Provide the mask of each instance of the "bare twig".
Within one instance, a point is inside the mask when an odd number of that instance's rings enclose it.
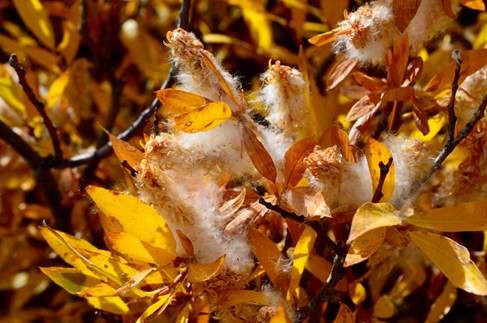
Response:
[[[278,205],[274,205],[266,201],[262,198],[260,198],[259,203],[263,205],[268,209],[276,212],[280,214],[282,217],[291,219],[297,222],[304,223],[307,219],[303,216],[301,216],[292,212],[287,211],[282,208]]]
[[[379,162],[380,174],[379,180],[373,196],[372,198],[372,202],[375,203],[379,202],[382,197],[383,197],[383,193],[382,191],[384,183],[391,166],[392,166],[393,159],[392,157],[388,160],[387,164],[385,164],[381,161]]]
[[[50,136],[53,148],[54,154],[54,161],[58,162],[62,161],[63,157],[59,138],[56,127],[52,122],[46,112],[44,104],[38,99],[30,86],[27,81],[25,68],[20,64],[16,55],[17,54],[12,54],[9,59],[9,64],[13,67],[17,74],[19,79],[19,82],[30,101],[34,106],[37,110],[41,116]]]

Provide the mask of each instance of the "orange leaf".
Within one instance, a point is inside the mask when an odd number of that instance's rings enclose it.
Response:
[[[452,5],[451,0],[441,0],[442,7],[445,14],[449,17],[453,19],[455,19],[455,15],[453,11],[452,10]]]
[[[474,10],[478,10],[481,11],[485,10],[485,6],[484,1],[480,0],[460,0],[460,3],[464,6]]]
[[[257,138],[254,132],[245,125],[242,128],[242,132],[243,142],[245,146],[247,152],[254,165],[261,175],[268,179],[274,183],[277,177],[277,173],[275,165],[272,158],[263,145]]]
[[[358,71],[351,73],[351,74],[354,80],[361,86],[368,90],[373,92],[377,92],[383,90],[386,86],[386,84],[380,79],[373,77],[370,76],[362,72]]]
[[[392,6],[392,10],[394,15],[395,23],[400,32],[403,32],[407,27],[415,15],[419,7],[421,0],[394,0]]]
[[[331,138],[332,144],[339,146],[343,156],[347,161],[355,163],[357,161],[354,154],[353,149],[354,146],[350,143],[347,132],[335,125],[331,125]]]
[[[320,47],[335,41],[337,37],[338,36],[347,32],[343,31],[340,31],[336,29],[327,32],[316,35],[307,40],[312,44],[316,46]]]
[[[285,187],[294,187],[299,181],[302,177],[306,168],[304,162],[304,158],[310,154],[313,150],[317,143],[314,139],[310,138],[304,138],[294,144],[289,148],[285,154],[284,171],[285,183]]]
[[[356,239],[352,242],[345,260],[344,263],[344,267],[348,267],[361,262],[367,259],[377,251],[380,247],[384,241],[386,234],[386,227],[381,227],[367,232]]]
[[[126,161],[130,166],[135,167],[139,166],[140,163],[144,157],[144,154],[136,148],[128,143],[124,141],[109,133],[108,134],[109,138],[115,154],[121,163],[122,162]]]
[[[162,89],[156,92],[156,96],[162,104],[161,113],[166,118],[173,118],[190,112],[196,109],[204,106],[211,102],[211,101],[201,96],[188,92],[176,89],[169,88],[171,89]]]
[[[400,86],[404,78],[406,69],[408,63],[409,57],[409,42],[407,34],[403,34],[402,36],[397,39],[393,42],[392,50],[388,51],[387,55],[388,75],[387,74],[388,82],[389,87],[396,87]]]
[[[216,260],[214,262],[205,264],[195,263],[190,263],[187,277],[188,281],[193,282],[193,283],[206,281],[216,276],[221,270],[224,264],[225,260],[225,256],[221,256]]]
[[[194,256],[194,249],[193,245],[191,241],[181,230],[177,229],[176,232],[179,239],[183,248],[189,256]]]
[[[363,97],[354,104],[350,109],[346,117],[350,121],[354,121],[360,119],[360,118],[373,113],[377,110],[381,103],[376,102],[375,98],[374,98],[369,95]]]
[[[348,76],[352,71],[357,64],[356,60],[352,59],[345,55],[340,55],[337,59],[333,64],[327,74],[326,79],[326,87],[328,91],[334,88]]]

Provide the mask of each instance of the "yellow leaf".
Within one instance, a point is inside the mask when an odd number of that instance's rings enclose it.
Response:
[[[119,297],[115,296],[108,297],[88,297],[86,298],[89,304],[97,309],[119,315],[123,315],[129,313],[129,308],[125,302]]]
[[[293,265],[291,269],[291,275],[287,298],[290,301],[294,295],[295,297],[300,282],[303,271],[313,248],[315,240],[316,240],[317,234],[309,225],[305,225],[303,231],[300,236],[294,249],[293,256]]]
[[[46,11],[39,0],[13,0],[13,3],[24,23],[43,44],[52,49],[54,48],[55,44],[55,40],[51,23],[48,16]]]
[[[250,228],[248,234],[248,240],[254,254],[265,271],[272,283],[282,290],[286,290],[288,285],[288,281],[280,265],[281,253],[276,244],[259,231],[253,228]]]
[[[365,148],[365,152],[372,180],[372,188],[374,192],[379,182],[380,175],[380,171],[379,162],[382,162],[383,164],[387,164],[392,155],[384,144],[377,141],[373,139],[369,139],[367,143]],[[387,201],[393,196],[395,179],[394,162],[393,162],[386,177],[382,190],[383,195],[380,201]]]
[[[322,282],[325,283],[331,270],[331,264],[323,258],[315,254],[310,254],[307,261],[305,268],[307,270],[311,273]]]
[[[271,48],[273,41],[271,25],[268,19],[267,19],[263,2],[257,1],[244,1],[247,3],[251,3],[254,5],[249,7],[245,6],[242,6],[242,10],[244,19],[249,26],[252,38],[257,43],[259,47],[265,50],[269,50]],[[251,8],[255,6],[258,6],[258,8]]]
[[[287,315],[285,307],[281,304],[277,309],[276,313],[273,316],[270,320],[269,323],[291,323],[291,321]]]
[[[179,116],[174,119],[175,123],[174,130],[192,133],[197,132],[210,130],[218,126],[227,120],[232,117],[232,112],[229,106],[223,102],[211,102],[188,113]]]
[[[102,225],[106,233],[111,232],[123,232],[128,233],[147,243],[151,244],[155,247],[163,249],[170,253],[175,254],[176,244],[174,237],[160,214],[154,209],[133,196],[113,192],[104,188],[89,186],[86,191],[91,198],[102,212],[101,219]]]
[[[221,256],[216,260],[214,262],[205,264],[195,263],[190,263],[187,277],[188,281],[195,283],[200,282],[206,281],[216,276],[221,270],[225,261],[225,256]]]
[[[380,227],[367,232],[360,236],[356,239],[352,241],[344,263],[344,267],[348,267],[361,262],[367,259],[377,251],[380,247],[384,241],[386,234],[386,228]]]
[[[52,82],[49,88],[46,98],[46,108],[50,109],[54,107],[56,103],[60,100],[63,95],[67,85],[69,81],[69,71],[67,71],[59,76],[57,79]]]
[[[145,309],[141,316],[137,319],[136,323],[144,323],[146,319],[150,317],[152,315],[157,311],[160,313],[165,310],[165,308],[169,305],[172,298],[172,294],[166,294],[168,295],[164,295],[160,296],[158,300]]]
[[[175,257],[175,255],[166,251],[163,249],[155,247],[151,249],[146,247],[136,236],[125,232],[107,232],[105,236],[105,240],[112,250],[116,251],[128,260],[146,263],[156,264],[160,266],[166,265],[173,261]]]
[[[401,224],[401,218],[397,215],[397,211],[390,203],[372,203],[368,202],[359,207],[354,215],[351,226],[350,233],[347,243],[350,243],[357,238],[367,232],[377,228],[384,227],[393,226]]]
[[[25,112],[25,104],[28,99],[21,88],[19,86],[12,78],[4,66],[0,65],[0,97],[14,110],[21,116],[23,116]]]
[[[319,46],[317,47],[323,46],[329,43],[334,42],[339,33],[337,30],[332,30],[314,36],[307,40],[315,46]]]
[[[112,286],[108,284],[103,282],[98,282],[100,283],[90,286],[82,291],[78,292],[77,295],[81,297],[87,298],[88,297],[103,297],[116,296],[116,290]]]
[[[240,304],[258,305],[262,306],[271,304],[269,299],[268,299],[267,295],[262,292],[255,291],[251,290],[230,290],[224,292],[220,297],[219,304],[223,307],[231,307]]]
[[[38,46],[24,46],[23,48],[28,57],[33,61],[42,66],[55,73],[56,74],[60,74],[61,70],[58,65],[59,61],[59,57],[50,51]]]
[[[408,233],[413,242],[450,281],[453,285],[457,287],[478,295],[487,295],[487,281],[473,261],[470,259],[470,255],[468,249],[453,240],[437,234],[423,232],[413,231]]]
[[[411,133],[411,136],[424,142],[427,142],[433,140],[443,127],[446,122],[446,118],[443,114],[438,114],[428,119],[428,126],[430,130],[426,135],[423,135],[420,130],[416,129]]]
[[[448,281],[444,286],[442,293],[438,297],[431,306],[427,317],[425,321],[427,323],[436,323],[440,321],[445,315],[447,315],[457,298],[457,289]]]
[[[352,323],[356,322],[354,313],[345,304],[341,303],[337,314],[335,319],[332,323]]]
[[[436,231],[453,232],[480,231],[487,230],[487,199],[483,200],[463,203],[447,207],[430,209],[422,213],[415,214],[406,218],[405,221],[406,222],[419,227],[431,229]]]
[[[115,154],[120,162],[126,161],[130,166],[134,167],[138,167],[140,163],[144,157],[144,154],[139,150],[127,142],[109,133],[108,135]]]
[[[202,107],[206,105],[211,102],[210,100],[198,95],[188,92],[177,89],[170,88],[168,89],[162,89],[156,92],[156,96],[162,104],[162,108],[160,110],[164,118],[173,119],[178,116],[186,114],[194,110]]]
[[[367,296],[367,294],[365,288],[361,283],[357,282],[352,282],[354,283],[350,284],[348,290],[350,298],[355,305],[358,305],[364,302]]]
[[[75,294],[80,292],[88,288],[88,285],[93,285],[101,281],[93,277],[88,276],[84,274],[75,268],[53,267],[41,267],[40,270],[53,281],[58,285],[70,293]]]

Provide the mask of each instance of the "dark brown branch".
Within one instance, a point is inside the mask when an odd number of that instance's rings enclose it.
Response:
[[[11,127],[6,124],[0,119],[0,139],[4,140],[10,146],[29,164],[32,169],[37,169],[41,167],[43,160],[43,158],[28,144],[24,140],[21,136],[14,132]]]
[[[392,157],[388,160],[387,164],[385,164],[381,161],[379,162],[380,174],[379,180],[373,196],[372,198],[372,202],[374,203],[378,203],[381,199],[383,196],[383,191],[382,193],[384,183],[391,166],[392,166],[393,159]]]
[[[266,201],[262,198],[260,198],[259,203],[263,205],[268,209],[276,212],[280,214],[282,217],[291,219],[297,222],[302,223],[307,222],[307,219],[303,216],[301,216],[292,212],[287,211],[277,205],[274,205]]]
[[[16,72],[18,76],[20,85],[22,86],[23,90],[29,99],[41,116],[50,136],[53,148],[54,154],[54,162],[61,162],[63,158],[60,142],[56,127],[51,120],[47,114],[44,104],[38,99],[30,86],[27,81],[25,68],[20,64],[16,55],[17,54],[12,54],[9,59],[9,64],[13,67]]]

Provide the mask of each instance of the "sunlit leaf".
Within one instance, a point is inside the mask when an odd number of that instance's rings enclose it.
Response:
[[[485,5],[484,1],[480,0],[460,0],[460,3],[464,6],[474,10],[478,10],[481,11],[485,10]]]
[[[99,282],[99,283],[93,285],[77,293],[78,296],[86,298],[91,297],[106,297],[115,296],[116,290],[112,286],[108,284],[103,282]]]
[[[81,37],[75,25],[70,21],[66,21],[63,25],[63,37],[61,41],[57,47],[58,51],[62,54],[68,63],[71,63],[75,57],[79,48],[81,41]]]
[[[243,142],[245,146],[247,152],[255,167],[259,172],[263,176],[268,179],[272,182],[275,182],[277,175],[277,171],[274,163],[272,158],[263,145],[257,138],[254,132],[246,126],[242,126],[242,132]]]
[[[229,106],[223,102],[211,102],[190,112],[179,116],[174,119],[175,123],[174,130],[177,131],[189,132],[190,133],[210,130],[218,126],[227,120],[232,117],[232,112]]]
[[[304,158],[308,156],[313,150],[317,143],[314,139],[308,138],[304,138],[293,145],[286,151],[284,165],[285,187],[294,187],[299,181],[302,177],[306,168],[304,162]]]
[[[347,55],[340,55],[330,68],[326,76],[326,86],[328,91],[334,88],[344,80],[353,70],[357,64],[356,60],[348,57]]]
[[[367,259],[375,253],[380,247],[384,241],[386,234],[386,228],[382,227],[377,228],[367,232],[352,241],[348,252],[344,262],[344,267],[348,267],[361,262]]]
[[[69,76],[70,78],[69,72],[66,72],[62,74],[53,82],[52,82],[47,93],[46,100],[46,108],[50,109],[54,107],[57,102],[61,99],[63,95],[67,85],[69,81]]]
[[[251,228],[248,233],[248,237],[250,245],[254,254],[274,285],[277,286],[283,290],[287,289],[288,280],[281,267],[281,252],[273,242],[263,234],[257,230]]]
[[[380,170],[379,163],[382,162],[385,166],[393,155],[388,150],[386,145],[380,142],[370,138],[367,143],[365,149],[365,153],[369,167],[370,172],[372,180],[373,190],[375,191],[379,183],[380,175]],[[394,162],[393,162],[385,179],[382,189],[382,195],[381,201],[388,201],[392,196],[394,192],[395,180],[395,171]]]
[[[175,254],[176,243],[174,238],[163,218],[157,211],[137,198],[133,196],[117,193],[111,191],[100,187],[89,186],[86,190],[91,199],[96,203],[97,207],[101,210],[102,214],[100,219],[105,232],[115,232],[113,233],[123,232],[131,234],[139,239],[156,247],[166,250],[167,252]]]
[[[105,311],[111,313],[121,315],[127,314],[129,312],[129,308],[127,304],[119,297],[115,296],[109,297],[88,297],[86,298],[89,304],[97,309]]]
[[[160,111],[165,118],[171,119],[178,116],[189,113],[194,110],[202,107],[206,105],[211,102],[211,101],[201,96],[188,92],[177,89],[168,88],[170,89],[163,89],[156,92],[157,97],[162,104]]]
[[[392,318],[390,317],[394,316],[397,310],[391,298],[387,295],[382,295],[377,301],[374,306],[373,313],[374,316],[378,318],[385,319]]]
[[[115,154],[121,162],[125,161],[133,167],[138,167],[144,156],[142,152],[127,142],[122,140],[115,136],[109,133],[109,138]]]
[[[291,321],[287,315],[285,307],[281,304],[277,309],[277,310],[273,316],[270,320],[269,323],[291,323]]]
[[[197,263],[190,263],[187,278],[191,282],[201,282],[206,281],[216,276],[221,270],[225,261],[225,256],[222,256],[213,262],[205,264]]]
[[[157,311],[160,313],[165,310],[165,308],[169,305],[172,298],[172,294],[167,294],[161,296],[152,304],[145,309],[141,316],[137,319],[136,323],[144,323],[146,319],[147,319],[151,316]]]
[[[354,282],[349,285],[349,289],[348,290],[350,298],[354,304],[358,305],[364,302],[367,296],[367,293],[364,286],[359,282]]]
[[[390,203],[373,203],[367,202],[360,207],[355,213],[353,218],[349,237],[347,243],[349,243],[371,230],[384,227],[393,226],[401,224],[401,218],[398,216],[397,211]]]
[[[296,290],[298,289],[300,281],[310,254],[311,254],[317,234],[309,225],[305,225],[304,229],[294,249],[293,256],[293,265],[291,269],[291,275],[287,298],[289,300],[296,295]]]
[[[487,200],[481,200],[479,201],[469,202],[441,208],[436,208],[428,210],[422,213],[418,213],[405,218],[405,222],[421,227],[438,231],[449,232],[482,231],[487,229]]]
[[[220,297],[219,303],[223,307],[230,307],[241,304],[258,305],[262,306],[270,304],[270,300],[265,293],[251,290],[230,290],[223,293]]]
[[[13,0],[13,3],[16,9],[25,24],[32,32],[43,44],[52,49],[55,45],[55,39],[51,23],[48,16],[46,11],[39,0]]]
[[[75,294],[80,292],[86,289],[90,285],[95,284],[100,281],[93,277],[87,276],[75,268],[53,267],[41,267],[40,270],[58,285],[70,293]]]
[[[470,255],[468,249],[451,239],[437,234],[424,232],[412,231],[408,233],[413,242],[450,281],[453,285],[457,287],[478,295],[487,295],[487,281],[473,261],[470,259]]]

